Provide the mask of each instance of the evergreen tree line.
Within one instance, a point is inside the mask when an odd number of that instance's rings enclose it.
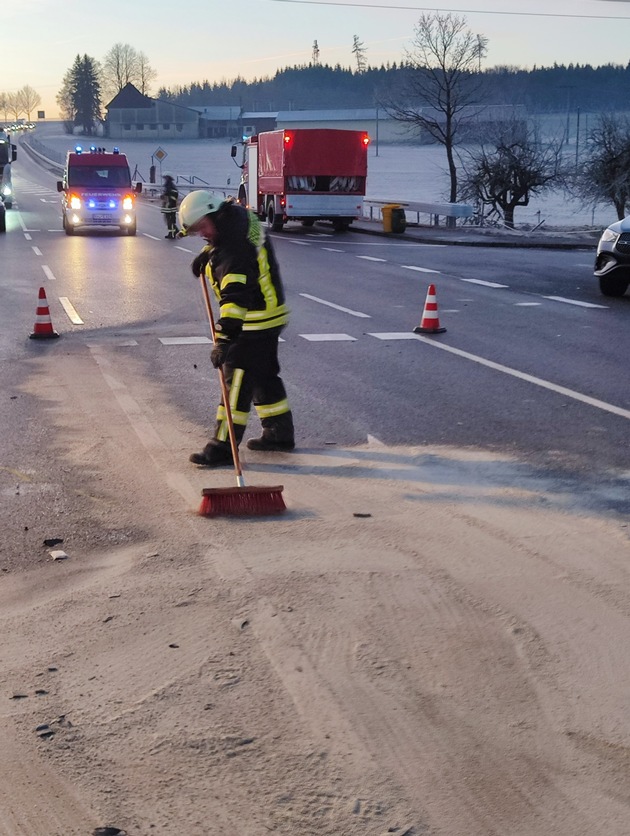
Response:
[[[172,88],[160,88],[156,97],[184,106],[238,106],[251,111],[270,111],[308,109],[361,108],[387,104],[404,84],[404,78],[411,68],[403,62],[367,68],[362,71],[336,66],[312,64],[278,70],[274,76],[246,81],[242,78],[211,83],[206,80]],[[630,91],[630,63],[625,66],[612,64],[596,67],[574,64],[526,69],[510,66],[497,67],[481,71],[478,75],[483,85],[483,104],[523,104],[530,113],[542,114],[581,110],[593,112],[627,110]]]

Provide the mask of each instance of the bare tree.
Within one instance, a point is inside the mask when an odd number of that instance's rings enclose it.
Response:
[[[139,77],[139,61],[137,52],[130,44],[116,43],[105,56],[102,63],[102,84],[106,100],[112,98],[124,88],[129,82],[137,86],[141,83]]]
[[[9,112],[13,117],[16,122],[24,111],[21,96],[17,93],[7,93],[7,108]]]
[[[154,82],[157,77],[157,72],[150,64],[148,58],[144,52],[141,51],[137,53],[137,76],[138,82],[137,86],[140,92],[144,95],[148,95],[153,82]]]
[[[563,158],[563,143],[561,139],[543,142],[537,126],[527,126],[524,120],[514,117],[494,129],[494,138],[488,143],[467,152],[467,160],[463,164],[465,174],[462,180],[461,197],[478,203],[481,207],[485,205],[502,214],[506,228],[514,228],[514,209],[529,205],[530,196],[538,194],[563,182],[566,173]]]
[[[613,203],[619,220],[623,219],[630,204],[630,119],[616,114],[605,114],[600,116],[597,124],[589,134],[587,145],[587,155],[574,179],[576,189],[585,201],[593,205],[601,203]]]
[[[357,71],[361,73],[365,72],[367,68],[366,49],[363,42],[360,41],[358,35],[353,35],[353,45],[352,49],[357,65]]]
[[[478,72],[481,60],[487,52],[487,39],[469,31],[465,17],[436,12],[422,15],[417,23],[411,49],[406,51],[406,74],[401,92],[388,96],[390,100],[382,104],[393,118],[429,134],[431,138],[444,146],[447,157],[450,180],[450,202],[456,202],[458,197],[457,170],[454,151],[460,128],[465,121],[478,118],[481,95],[481,77]]]
[[[30,123],[32,113],[38,106],[41,102],[41,97],[33,88],[28,85],[26,85],[17,92],[21,99],[23,110],[25,111],[27,119]]]

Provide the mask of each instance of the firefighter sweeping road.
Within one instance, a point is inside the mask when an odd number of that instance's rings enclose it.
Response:
[[[293,316],[279,352],[299,435],[292,454],[245,451],[247,484],[283,484],[287,511],[280,519],[209,520],[196,514],[203,488],[222,485],[229,471],[201,472],[188,462],[189,452],[212,426],[219,394],[206,316],[189,265],[198,248],[186,239],[165,242],[160,206],[138,199],[136,236],[98,230],[64,235],[55,178],[21,153],[12,173],[17,197],[0,242],[0,327],[2,521],[0,627],[5,637],[1,681],[6,707],[0,718],[0,833],[82,834],[107,826],[131,833],[265,833],[472,836],[625,835],[630,809],[623,794],[630,668],[624,648],[630,639],[628,553],[628,298],[604,299],[597,291],[590,252],[449,247],[290,223],[273,238]],[[42,286],[56,339],[32,339]],[[428,286],[434,286],[441,333],[422,333]]]

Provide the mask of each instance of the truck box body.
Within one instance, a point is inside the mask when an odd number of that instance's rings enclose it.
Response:
[[[366,185],[368,135],[362,131],[327,129],[287,129],[261,133],[246,140],[243,179],[239,199],[244,199],[275,229],[280,229],[285,221],[294,219],[310,222],[317,220],[331,220],[339,228],[347,228],[353,219],[361,214]]]

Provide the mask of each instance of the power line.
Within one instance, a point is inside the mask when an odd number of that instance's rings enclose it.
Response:
[[[513,16],[541,17],[550,18],[591,19],[617,21],[630,21],[630,16],[620,16],[573,14],[515,11],[496,11],[477,9],[444,9],[440,11],[462,14],[479,14]],[[355,3],[336,0],[268,0],[272,2],[292,3],[298,5],[339,6],[354,8],[388,9],[436,12],[435,7],[407,6],[359,2]]]

